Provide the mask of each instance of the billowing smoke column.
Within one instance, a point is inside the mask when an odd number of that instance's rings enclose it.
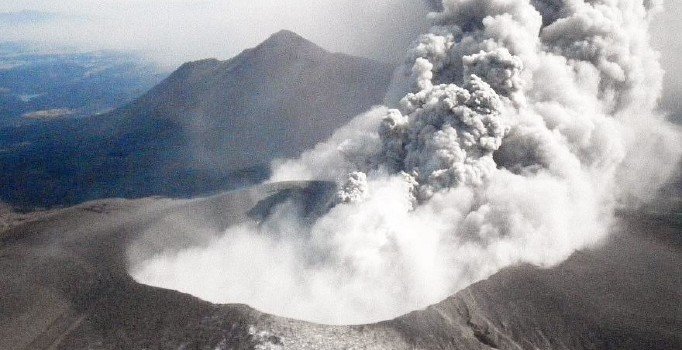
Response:
[[[652,12],[657,6],[653,1],[623,0],[444,0],[442,11],[433,14],[434,27],[416,41],[393,91],[405,91],[393,107],[379,107],[359,117],[298,159],[275,163],[272,181],[311,179],[333,180],[340,183],[336,206],[313,223],[304,223],[295,205],[283,205],[265,223],[235,227],[208,247],[155,258],[135,271],[136,278],[146,283],[180,289],[213,301],[246,303],[282,315],[330,323],[360,323],[388,318],[437,301],[507,266],[524,262],[548,267],[605,237],[617,205],[630,205],[649,198],[673,170],[680,150],[677,133],[654,112],[659,93],[662,74],[646,33]],[[167,279],[164,275],[181,273],[184,269],[193,271],[183,278]],[[215,268],[192,269],[200,261]]]

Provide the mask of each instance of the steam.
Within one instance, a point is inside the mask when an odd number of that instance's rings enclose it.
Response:
[[[311,221],[293,201],[281,205],[264,222],[236,226],[204,247],[159,255],[135,267],[132,275],[144,283],[181,290],[215,302],[243,302],[276,314],[327,323],[362,323],[390,318],[435,302],[510,265],[526,263],[549,267],[567,258],[574,251],[597,243],[606,236],[616,207],[636,205],[653,197],[657,188],[674,171],[681,147],[677,130],[654,112],[660,91],[662,73],[646,32],[652,14],[658,7],[654,1],[618,0],[444,0],[441,12],[431,14],[435,26],[415,42],[394,89],[407,88],[397,105],[377,108],[362,115],[298,159],[276,162],[271,181],[319,179],[340,183],[334,206],[325,214]]]

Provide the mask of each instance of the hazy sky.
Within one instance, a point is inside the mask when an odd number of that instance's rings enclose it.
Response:
[[[224,59],[234,56],[244,49],[255,45],[280,29],[290,29],[332,51],[340,51],[395,62],[400,61],[411,40],[429,25],[425,17],[429,0],[174,0],[17,0],[0,2],[0,13],[14,13],[27,10],[56,14],[39,21],[40,16],[29,16],[25,22],[7,21],[7,16],[0,16],[0,40],[31,40],[57,45],[69,45],[81,49],[110,49],[140,51],[169,67],[174,67],[185,61],[213,57]],[[682,112],[682,105],[677,98],[682,90],[682,73],[678,68],[682,60],[682,41],[677,37],[682,30],[682,0],[665,0],[667,9],[660,16],[653,31],[655,45],[661,50],[663,65],[667,72],[664,105]]]
[[[143,51],[162,63],[176,65],[185,61],[210,57],[229,58],[244,49],[255,45],[280,29],[290,29],[330,50],[347,52],[387,60],[399,61],[411,40],[428,25],[426,19],[427,7],[424,0],[227,0],[103,0],[99,1],[77,0],[52,1],[48,0],[0,2],[0,12],[14,12],[29,10],[57,13],[63,17],[24,25],[0,25],[0,38],[7,40],[34,40],[94,49],[105,48]]]
[[[666,72],[664,84],[664,91],[662,99],[662,103],[663,107],[675,113],[675,121],[682,123],[682,40],[679,39],[682,32],[682,1],[678,0],[665,0],[666,9],[658,15],[658,20],[653,28],[652,35],[654,45],[661,51],[661,63]]]

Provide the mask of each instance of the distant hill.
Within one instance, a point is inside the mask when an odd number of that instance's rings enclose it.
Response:
[[[0,182],[7,185],[0,189],[1,200],[22,207],[67,205],[98,198],[117,197],[133,198],[154,195],[184,197],[243,186],[266,179],[270,161],[278,157],[294,156],[325,138],[355,115],[382,101],[391,81],[393,68],[389,65],[362,58],[328,52],[294,33],[283,30],[259,45],[227,61],[210,59],[186,63],[155,87],[129,104],[112,112],[79,120],[59,120],[0,130]]]

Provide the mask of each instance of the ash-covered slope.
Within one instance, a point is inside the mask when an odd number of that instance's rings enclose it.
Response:
[[[270,161],[278,157],[291,157],[325,139],[338,127],[347,123],[350,118],[382,101],[392,77],[392,66],[365,59],[328,52],[292,32],[284,31],[275,34],[260,45],[226,61],[212,59],[186,63],[161,83],[133,102],[110,113],[76,121],[60,121],[0,130],[0,182],[7,185],[0,187],[0,201],[27,207],[40,206],[68,205],[99,198],[120,197],[132,198],[151,195],[190,196],[222,189],[229,189],[266,179]]]
[[[332,131],[369,107],[382,101],[392,75],[392,66],[343,54],[330,53],[290,31],[280,31],[258,46],[226,61],[211,59],[184,64],[167,79],[136,101],[105,118],[120,118],[126,123],[117,132],[157,119],[174,124],[182,130],[182,135],[177,135],[187,144],[190,166],[197,169],[221,167],[232,169],[241,169],[264,164],[279,156],[293,156],[331,135]]]
[[[541,269],[525,266],[509,268],[458,293],[438,304],[389,321],[359,326],[325,326],[267,315],[244,305],[214,305],[185,294],[137,284],[126,272],[131,247],[135,247],[132,257],[199,245],[211,235],[220,235],[225,227],[246,220],[259,220],[276,204],[288,199],[301,202],[310,215],[325,207],[335,190],[333,184],[319,183],[280,183],[194,200],[174,200],[151,198],[132,201],[111,200],[88,203],[76,207],[37,215],[1,233],[0,288],[0,347],[4,349],[251,349],[255,348],[280,349],[674,349],[682,347],[681,327],[679,266],[682,262],[680,223],[674,216],[628,216],[604,246],[576,253],[567,261],[552,269]]]

